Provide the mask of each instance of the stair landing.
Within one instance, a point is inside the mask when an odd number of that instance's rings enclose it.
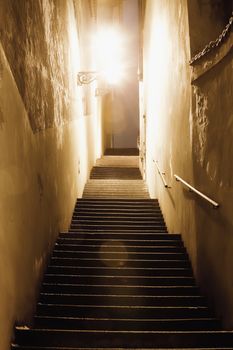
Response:
[[[103,156],[102,158],[97,160],[96,165],[91,171],[90,180],[87,181],[83,194],[83,198],[123,198],[128,199],[149,199],[150,197],[145,183],[138,168],[138,156]]]

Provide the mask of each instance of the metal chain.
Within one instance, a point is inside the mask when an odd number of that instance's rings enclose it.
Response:
[[[210,43],[204,47],[205,48],[193,57],[191,58],[190,63],[191,64],[203,57],[205,55],[213,49],[218,47],[218,46],[222,44],[222,43],[229,33],[230,33],[233,22],[233,11],[228,23],[221,34],[219,36],[215,41],[210,41]]]

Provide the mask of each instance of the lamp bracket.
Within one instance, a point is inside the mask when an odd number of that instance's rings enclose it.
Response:
[[[77,75],[77,81],[78,85],[82,85],[89,84],[98,78],[98,77],[100,73],[97,71],[79,71]]]

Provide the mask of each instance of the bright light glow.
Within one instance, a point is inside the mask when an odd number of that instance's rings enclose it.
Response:
[[[106,28],[100,30],[95,37],[93,41],[94,57],[96,57],[97,69],[102,72],[103,78],[110,84],[116,84],[122,79],[123,75],[122,62],[121,64],[122,58],[122,42],[120,34],[115,28]]]
[[[123,76],[122,67],[120,66],[117,67],[116,65],[114,66],[108,66],[103,72],[103,76],[106,81],[110,84],[115,84],[119,83],[122,79]]]

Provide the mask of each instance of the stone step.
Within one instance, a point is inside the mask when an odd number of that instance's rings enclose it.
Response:
[[[163,217],[160,215],[161,216],[156,215],[150,216],[142,216],[134,214],[134,215],[104,215],[94,215],[80,214],[78,215],[74,215],[72,219],[72,223],[79,223],[77,222],[83,223],[90,222],[90,223],[94,222],[100,224],[104,222],[109,222],[113,223],[116,222],[125,223],[130,223],[134,222],[136,224],[142,224],[146,225],[152,223],[164,223]]]
[[[142,240],[124,239],[120,240],[116,239],[97,239],[74,238],[69,238],[69,234],[66,234],[66,236],[62,238],[58,238],[57,240],[57,244],[60,245],[64,244],[67,245],[79,245],[84,247],[87,246],[93,246],[99,247],[103,245],[111,245],[115,247],[120,247],[124,246],[128,249],[135,248],[140,249],[140,247],[144,248],[145,247],[157,247],[161,246],[172,247],[184,247],[183,242],[180,240],[175,239],[173,240],[160,239],[160,240],[153,239],[147,240]]]
[[[181,252],[182,253],[176,252],[152,252],[154,253],[146,252],[139,253],[137,252],[126,252],[128,251],[120,252],[89,252],[83,251],[85,252],[72,251],[64,250],[66,251],[58,250],[53,250],[53,257],[71,258],[86,259],[98,259],[103,260],[108,259],[115,260],[119,259],[119,261],[125,260],[134,261],[144,261],[165,260],[187,260],[188,258],[187,253]]]
[[[109,266],[114,267],[133,267],[150,268],[154,267],[155,268],[159,268],[182,267],[182,268],[186,267],[190,268],[190,263],[188,259],[178,259],[178,257],[174,257],[170,259],[153,259],[148,260],[144,259],[130,259],[125,257],[121,259],[107,258],[76,258],[66,257],[68,258],[62,257],[51,257],[50,261],[50,265],[57,266],[72,266],[101,267]]]
[[[91,347],[93,348],[88,347],[82,348],[84,347],[68,347],[70,348],[64,347],[58,347],[54,346],[50,347],[45,346],[39,347],[41,346],[21,346],[16,344],[12,344],[11,349],[14,350],[107,350],[105,349],[107,348],[97,347]],[[222,348],[211,347],[199,348],[201,347],[183,348],[174,348],[169,347],[169,349],[167,348],[162,348],[164,349],[158,348],[154,348],[149,347],[151,348],[140,348],[140,350],[219,350],[217,349],[226,350],[233,350],[233,347],[229,347],[225,348],[221,347]],[[130,347],[124,348],[116,348],[108,347],[107,349],[110,350],[135,350],[135,348],[128,348]]]
[[[73,233],[81,236],[82,238],[82,234],[97,234],[102,235],[103,238],[105,233],[106,235],[106,232],[110,239],[110,237],[130,237],[127,234],[131,237],[134,238],[140,236],[144,237],[145,240],[147,236],[148,237],[154,237],[155,234],[167,233],[167,229],[164,227],[158,227],[144,226],[140,228],[127,225],[123,225],[125,226],[123,228],[118,226],[104,226],[100,227],[97,225],[88,226],[88,227],[83,225],[82,227],[76,227],[76,226],[69,229],[68,233],[72,234]]]
[[[90,175],[90,179],[131,179],[133,180],[142,179],[142,176],[140,171],[138,167],[128,167],[130,168],[123,167],[117,166],[119,167],[112,167],[96,166],[92,168]]]
[[[135,318],[124,319],[108,318],[104,319],[94,318],[68,317],[35,316],[34,321],[34,327],[40,329],[40,328],[44,329],[48,328],[51,329],[92,330],[106,330],[111,331],[115,330],[136,331],[170,331],[179,329],[187,331],[196,330],[219,330],[219,322],[215,319],[211,318],[171,319],[133,319]]]
[[[139,149],[137,148],[107,148],[104,153],[104,157],[103,155],[102,159],[108,158],[106,157],[110,156],[114,156],[115,158],[119,158],[119,156],[124,156],[124,158],[129,159],[131,157],[136,155],[137,157],[139,154]]]
[[[181,276],[168,276],[170,277],[162,276],[126,276],[120,277],[122,276],[106,275],[74,275],[56,274],[52,274],[46,273],[44,277],[44,283],[53,283],[74,284],[78,283],[85,284],[91,284],[110,285],[114,284],[121,285],[125,285],[125,284],[129,286],[134,285],[141,284],[145,286],[195,286],[195,281],[193,277]]]
[[[152,319],[150,318],[162,319],[183,318],[181,319],[190,318],[194,318],[209,317],[209,311],[207,307],[203,306],[194,306],[196,307],[188,306],[161,306],[148,306],[150,307],[142,306],[132,306],[102,305],[78,305],[46,304],[38,303],[36,313],[37,316],[48,316],[71,317],[85,317],[108,318],[123,318]]]
[[[96,179],[94,180],[88,180],[85,186],[83,193],[83,198],[124,198],[132,199],[138,198],[142,198],[149,199],[149,195],[146,184],[143,180],[128,180],[110,179],[112,180],[106,179]]]
[[[140,212],[140,211],[156,213],[161,213],[159,206],[151,202],[144,204],[146,203],[133,203],[127,202],[123,203],[122,201],[123,199],[122,197],[121,201],[115,202],[109,202],[111,201],[106,202],[100,201],[102,202],[93,202],[91,198],[91,203],[83,202],[78,202],[75,207],[74,209],[74,213],[78,211],[84,211],[90,209],[90,212],[95,210],[99,212],[102,211],[102,212],[109,211],[113,211],[117,213],[120,212],[132,212],[132,214]]]
[[[95,330],[90,331],[80,330],[57,330],[35,329],[22,329],[16,328],[16,335],[19,345],[38,346],[46,346],[87,347],[92,347],[96,348],[101,347],[110,348],[114,347],[123,348],[149,348],[153,349],[155,344],[157,347],[168,348],[174,348],[174,343],[176,348],[193,348],[201,346],[205,348],[212,347],[218,348],[222,350],[225,347],[232,347],[233,341],[233,332],[215,331],[165,331],[161,332],[157,331],[117,331]]]
[[[111,202],[112,204],[116,204],[118,203],[135,205],[140,204],[140,205],[144,204],[145,205],[149,205],[151,204],[159,206],[159,204],[158,199],[154,198],[142,199],[136,199],[138,200],[132,199],[113,199],[115,200],[107,199],[96,199],[94,196],[92,199],[78,198],[76,202],[79,203],[88,203],[92,204],[93,203],[97,203],[102,204]]]
[[[98,199],[98,197],[101,198],[132,198],[132,197],[136,199],[137,198],[146,198],[150,195],[149,194],[144,192],[136,193],[132,191],[132,192],[129,191],[128,193],[124,191],[123,191],[120,193],[119,191],[113,192],[106,192],[102,190],[101,189],[98,193],[91,190],[89,192],[85,192],[83,195],[86,197],[84,198],[92,198],[94,194]]]
[[[96,164],[98,166],[108,166],[113,167],[111,166],[117,167],[115,166],[126,167],[138,167],[139,163],[139,160],[138,155],[115,155],[117,154],[112,155],[108,154],[110,155],[105,155],[103,156],[99,159],[97,159]]]
[[[98,235],[101,234],[97,231],[98,232],[87,232],[85,238],[89,239],[91,238],[105,240],[120,240],[124,242],[135,242],[135,241],[144,243],[149,241],[150,242],[156,241],[156,242],[160,240],[163,241],[165,240],[169,242],[169,241],[178,242],[182,242],[180,234],[156,233],[158,234],[153,234],[145,233],[141,232],[140,234],[133,234],[125,232],[124,231],[120,233],[105,232],[103,235],[104,237],[102,238]],[[59,236],[61,238],[82,239],[83,239],[83,237],[79,237],[80,233],[77,233],[61,232]]]
[[[80,304],[89,305],[94,303],[98,305],[135,306],[200,306],[206,306],[206,299],[203,297],[198,295],[182,296],[177,295],[171,296],[165,296],[157,295],[159,296],[147,295],[123,295],[105,294],[101,295],[95,294],[76,294],[54,293],[46,293],[42,292],[44,293],[40,293],[40,302],[50,304]]]
[[[187,276],[191,277],[193,274],[191,268],[177,268],[173,267],[167,268],[146,268],[144,267],[140,268],[130,267],[132,268],[126,267],[111,267],[107,266],[103,267],[96,267],[98,266],[91,267],[83,266],[85,267],[77,266],[79,267],[71,266],[55,266],[49,265],[47,268],[47,273],[58,274],[77,275],[94,274],[107,275],[122,276],[165,276]]]
[[[83,198],[82,201],[78,200],[75,204],[75,210],[78,209],[84,209],[89,207],[92,210],[96,209],[101,210],[99,209],[106,210],[111,209],[113,208],[117,210],[123,210],[123,209],[134,212],[140,211],[145,212],[149,212],[147,211],[154,212],[159,212],[160,210],[159,204],[155,201],[148,201],[147,199],[143,199],[141,198],[128,201],[128,200],[123,198],[119,199],[113,199],[109,198],[104,200],[104,198],[100,198],[99,202],[97,197],[94,201],[93,198],[87,199],[89,198]]]
[[[140,226],[151,227],[165,227],[164,221],[160,220],[156,220],[156,218],[151,220],[142,220],[139,218],[135,218],[130,220],[126,218],[124,219],[117,218],[107,219],[102,218],[96,219],[92,218],[94,219],[81,219],[77,220],[73,219],[71,223],[71,227],[74,226],[79,226],[90,227],[94,225],[97,226],[97,225],[101,227],[112,226],[116,227],[117,226],[121,227],[128,226],[135,227],[136,229],[140,227]]]
[[[119,208],[121,209],[113,209],[105,208],[107,209],[81,208],[79,207],[74,211],[73,218],[83,217],[87,217],[91,219],[93,217],[118,217],[116,218],[123,217],[121,218],[127,217],[131,218],[136,216],[145,219],[152,217],[159,218],[163,218],[163,216],[161,213],[160,209],[154,209],[148,210],[143,212],[142,210],[125,209]]]
[[[133,286],[121,285],[105,285],[83,284],[67,284],[51,283],[47,283],[43,282],[41,292],[46,293],[52,293],[59,294],[63,293],[68,294],[87,294],[85,295],[94,294],[103,295],[103,294],[126,295],[134,295],[145,296],[143,295],[152,296],[190,296],[199,295],[199,288],[195,286],[149,286],[137,285]]]
[[[115,245],[108,243],[103,243],[102,245],[86,244],[72,244],[56,243],[54,247],[56,251],[57,250],[61,250],[64,251],[66,250],[71,251],[82,252],[86,251],[87,252],[94,252],[99,253],[104,252],[109,253],[113,252],[114,253],[120,252],[118,253],[124,252],[135,253],[135,254],[139,253],[140,254],[144,252],[144,253],[163,252],[185,253],[186,251],[184,247],[176,246],[168,246],[164,244],[162,247],[162,245],[156,246],[149,245],[149,246],[143,245],[145,246],[136,246],[134,245],[128,246],[121,243],[121,245]]]

